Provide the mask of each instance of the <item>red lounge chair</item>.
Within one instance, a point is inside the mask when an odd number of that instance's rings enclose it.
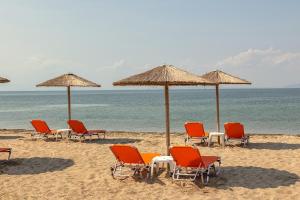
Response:
[[[42,137],[47,138],[49,138],[47,137],[51,135],[51,136],[55,136],[57,140],[57,136],[60,135],[61,139],[62,137],[61,133],[59,133],[55,130],[51,130],[45,121],[37,119],[36,120],[32,120],[31,123],[34,128],[36,132],[31,134],[32,138],[33,137],[36,135],[42,136]]]
[[[88,136],[89,136],[91,140],[91,138],[94,134],[95,135],[99,138],[100,138],[100,134],[103,134],[103,139],[105,139],[106,130],[87,130],[83,123],[81,121],[77,120],[68,120],[68,123],[73,132],[71,136],[73,135],[79,137],[81,141],[82,137],[84,139]]]
[[[249,136],[245,135],[244,131],[244,127],[241,123],[235,122],[229,122],[224,124],[225,131],[226,141],[229,141],[231,139],[240,140],[242,145],[245,147],[249,142]]]
[[[150,170],[150,165],[153,158],[161,155],[157,153],[140,153],[136,147],[127,145],[112,145],[114,146],[110,146],[110,148],[112,152],[115,156],[117,161],[115,165],[111,168],[112,170],[112,175],[114,178],[119,177],[126,177],[130,175],[126,174],[128,175],[122,173],[123,166],[124,167],[128,167],[135,172],[133,173],[136,174],[141,174],[140,172],[145,169],[147,172],[149,178]]]
[[[0,153],[8,153],[8,161],[10,159],[12,150],[11,148],[0,148]]]
[[[211,169],[213,169],[216,175],[219,174],[220,170],[221,158],[216,156],[201,156],[199,151],[198,148],[194,147],[186,146],[176,146],[170,148],[170,153],[174,160],[176,165],[174,169],[173,176],[173,180],[180,180],[185,179],[180,177],[191,177],[192,182],[193,181],[200,175],[203,184],[207,184],[209,180],[210,172],[211,174]],[[215,168],[215,163],[218,163],[219,168],[217,172]],[[204,175],[207,174],[206,181],[204,179]]]
[[[209,136],[208,132],[205,132],[203,123],[199,122],[186,122],[184,126],[185,126],[186,132],[187,134],[185,139],[185,143],[189,142],[190,140],[194,140],[199,141],[200,139],[200,143],[207,143],[208,136]]]

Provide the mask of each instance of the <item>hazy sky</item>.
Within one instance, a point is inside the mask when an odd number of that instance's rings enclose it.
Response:
[[[174,65],[195,73],[201,74],[216,69],[221,69],[249,80],[254,83],[251,87],[283,87],[288,85],[300,83],[300,0],[251,0],[227,1],[211,0],[204,1],[164,0],[157,1],[125,0],[114,1],[78,0],[0,0],[0,76],[10,78],[12,83],[1,85],[0,90],[35,90],[35,85],[40,82],[68,72],[72,72],[101,84],[104,89],[112,89],[112,82],[132,74],[142,72],[155,66],[166,63]]]

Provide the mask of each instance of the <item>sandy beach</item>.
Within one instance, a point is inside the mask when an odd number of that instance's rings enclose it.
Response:
[[[0,147],[13,147],[12,159],[8,163],[4,161],[6,154],[0,154],[2,160],[0,166],[0,199],[126,199],[259,199],[298,199],[300,195],[300,137],[284,135],[255,135],[251,137],[251,143],[246,149],[238,146],[228,146],[222,148],[215,144],[213,148],[198,146],[203,155],[217,155],[222,157],[222,172],[220,176],[212,178],[208,186],[203,187],[200,183],[188,182],[174,182],[163,173],[151,180],[130,177],[124,180],[116,180],[111,177],[110,168],[115,159],[108,147],[113,144],[131,144],[139,148],[140,152],[152,152],[165,153],[165,139],[163,134],[113,132],[107,133],[107,139],[83,143],[71,141],[38,140],[33,141],[27,131],[8,131],[0,131]],[[183,145],[184,134],[173,134],[171,138],[171,145]]]

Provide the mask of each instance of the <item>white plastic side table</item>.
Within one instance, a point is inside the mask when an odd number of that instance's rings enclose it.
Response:
[[[214,136],[219,137],[220,137],[221,142],[220,140],[222,146],[224,147],[225,145],[225,134],[221,132],[211,132],[209,133],[208,146],[209,146],[211,145],[212,139]]]
[[[151,164],[151,171],[150,176],[152,179],[154,169],[154,165],[156,165],[157,168],[158,166],[158,164],[161,163],[168,163],[170,166],[170,171],[172,172],[174,168],[175,164],[174,166],[174,161],[172,156],[157,156],[153,158]]]
[[[64,133],[65,134],[70,134],[68,133],[72,130],[70,129],[57,129],[56,132],[56,141],[58,137],[58,134],[62,134],[61,135]]]

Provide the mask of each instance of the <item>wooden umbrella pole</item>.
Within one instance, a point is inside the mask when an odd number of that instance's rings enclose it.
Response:
[[[70,86],[67,86],[68,98],[68,120],[71,120],[71,91]]]
[[[220,131],[220,117],[219,102],[219,86],[217,83],[216,88],[216,105],[217,119],[217,129],[219,133]]]
[[[170,126],[169,109],[169,88],[167,84],[166,83],[164,91],[165,93],[165,115],[166,119],[165,117],[166,123],[166,143],[167,151],[167,155],[170,155],[169,149],[170,145]]]
[[[219,86],[217,83],[216,88],[216,102],[217,118],[217,129],[219,133],[220,131],[220,119],[219,104]],[[218,136],[218,144],[220,144],[220,136]]]

